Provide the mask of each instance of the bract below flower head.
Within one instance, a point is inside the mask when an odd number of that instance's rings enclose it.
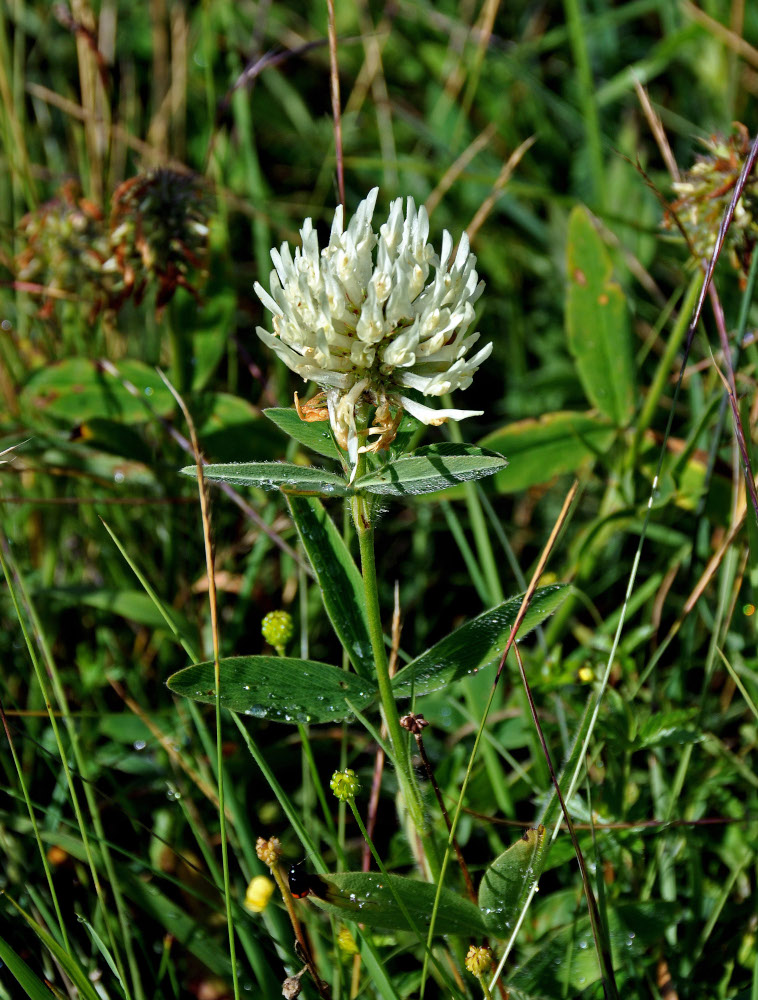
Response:
[[[273,315],[273,333],[259,327],[256,333],[293,371],[325,388],[329,418],[337,440],[354,464],[359,450],[379,450],[390,445],[404,410],[428,425],[482,414],[483,411],[429,408],[405,395],[411,388],[426,396],[437,396],[470,386],[474,372],[491,353],[492,343],[470,355],[480,333],[468,333],[474,318],[474,305],[483,291],[465,233],[454,256],[452,236],[444,231],[439,255],[428,241],[429,221],[424,207],[417,209],[412,198],[393,200],[387,220],[374,232],[372,219],[378,191],[376,187],[359,206],[345,230],[342,205],[336,209],[328,245],[321,249],[311,219],[306,219],[301,232],[302,246],[292,254],[288,243],[271,252],[274,268],[270,277],[270,293],[256,282],[256,294]],[[366,432],[378,438],[373,444],[359,448],[362,407],[375,407],[375,422]]]

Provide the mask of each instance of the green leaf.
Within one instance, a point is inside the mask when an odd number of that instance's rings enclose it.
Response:
[[[9,899],[10,903],[24,918],[34,933],[69,977],[76,988],[82,1000],[99,1000],[98,994],[89,978],[87,970],[83,968],[78,959],[63,948],[50,932],[22,909],[15,901]]]
[[[389,462],[373,472],[355,481],[355,491],[364,490],[372,493],[399,496],[429,493],[443,489],[456,483],[483,478],[505,468],[507,461],[503,456],[473,445],[453,443],[443,443],[423,447],[394,461]]]
[[[94,927],[87,919],[80,915],[79,920],[87,930],[99,952],[109,968],[113,977],[113,981],[118,983],[125,996],[128,991],[124,988],[124,983],[112,954],[100,935]]]
[[[295,658],[272,656],[239,656],[220,659],[220,703],[225,709],[267,720],[290,723],[312,723],[340,721],[351,717],[353,708],[362,710],[375,698],[376,688],[372,682],[327,664]],[[215,704],[214,663],[209,661],[192,665],[172,675],[167,683],[171,692],[205,704]]]
[[[67,606],[76,606],[83,605],[111,613],[152,629],[168,629],[165,617],[157,607],[150,596],[141,591],[126,589],[121,590],[81,586],[83,587],[52,588],[35,592],[47,600]],[[175,633],[190,641],[194,638],[194,632],[187,621],[174,609],[167,607],[163,610],[170,619]]]
[[[148,743],[155,738],[146,723],[136,715],[100,712],[97,719],[97,731],[107,739],[125,745],[132,745],[138,741]],[[156,712],[151,718],[155,719],[158,717]],[[173,707],[167,711],[175,711]]]
[[[374,662],[367,622],[362,578],[342,537],[319,500],[291,495],[288,499],[291,514],[320,586],[325,608],[337,635],[348,654],[357,672],[365,678],[373,675]]]
[[[266,417],[290,437],[316,453],[336,461],[341,461],[341,454],[333,439],[328,421],[308,422],[301,420],[294,408],[268,408],[263,411]]]
[[[530,996],[549,998],[559,998],[578,995],[600,979],[600,971],[588,916],[582,916],[556,933],[539,941],[535,953],[528,959],[508,978],[507,985]],[[656,900],[642,903],[620,904],[608,913],[609,932],[615,969],[634,968],[628,964],[641,957],[652,945],[665,940],[664,935],[667,928],[675,925],[681,910],[680,904]]]
[[[568,291],[566,321],[569,348],[575,359],[578,373],[587,398],[618,427],[626,426],[634,410],[635,385],[628,310],[622,289],[612,278],[611,259],[586,210],[578,205],[570,214],[567,254],[568,276]]]
[[[462,677],[499,662],[507,639],[522,603],[523,595],[519,595],[486,612],[457,629],[399,671],[393,679],[393,688],[397,698],[419,696],[439,689]],[[536,589],[519,633],[521,638],[556,610],[570,592],[570,586],[559,584]]]
[[[208,382],[228,347],[230,336],[234,330],[234,315],[237,303],[237,294],[227,281],[212,290],[208,284],[204,292],[204,300],[199,307],[196,299],[183,289],[179,289],[169,307],[172,328],[183,338],[191,341],[192,391],[202,390]]]
[[[4,939],[0,937],[0,960],[19,984],[29,1000],[50,1000],[52,994],[11,947]]]
[[[546,414],[538,419],[527,419],[507,425],[489,434],[479,442],[481,446],[509,455],[509,467],[495,475],[495,489],[502,493],[515,492],[547,482],[559,474],[574,473],[584,464],[609,448],[616,434],[616,429],[595,414],[563,411]]]
[[[36,454],[35,458],[39,465],[58,475],[64,469],[67,475],[75,475],[115,487],[127,488],[132,487],[149,487],[154,489],[158,484],[154,471],[150,466],[130,459],[94,449],[76,442],[59,442],[60,447],[53,447]],[[35,454],[34,441],[27,446],[26,455]]]
[[[670,711],[655,713],[640,724],[633,748],[640,749],[655,746],[679,746],[701,742],[707,737],[697,723],[698,713],[697,709],[675,709]]]
[[[260,412],[248,401],[238,396],[222,392],[198,394],[190,398],[189,405],[196,427],[197,434],[204,453],[221,461],[233,460],[252,451],[261,458],[273,458],[281,453],[282,445],[281,438],[263,418]]]
[[[186,907],[165,895],[155,883],[147,883],[130,872],[125,874],[122,869],[119,873],[121,887],[125,893],[139,908],[138,912],[145,914],[156,921],[168,931],[176,941],[216,976],[228,976],[232,973],[228,956],[208,927],[207,913],[202,921],[187,912]]]
[[[41,415],[72,427],[97,417],[134,423],[149,420],[149,412],[142,399],[148,402],[152,410],[165,416],[174,410],[176,404],[171,394],[154,369],[138,361],[126,360],[118,362],[117,367],[121,379],[106,373],[97,362],[86,358],[72,358],[48,365],[32,374],[21,393],[21,401],[25,411],[35,423]],[[131,383],[139,391],[136,397],[123,386],[122,379]]]
[[[534,871],[534,861],[543,844],[545,836],[545,827],[525,830],[521,839],[515,842],[488,867],[480,884],[478,902],[491,933],[504,937],[509,936],[518,917],[520,900],[523,892],[529,890],[536,880],[537,876]]]
[[[149,465],[153,462],[154,456],[151,449],[138,431],[121,421],[116,421],[101,417],[94,417],[79,425],[75,432],[71,433],[71,440],[81,441],[89,447]]]
[[[389,454],[392,460],[400,457],[405,454],[410,453],[410,446],[412,445],[414,437],[418,437],[425,432],[426,426],[417,419],[404,411],[394,439],[390,444],[389,449]]]
[[[214,464],[206,466],[203,471],[205,478],[215,481],[222,481],[238,486],[254,486],[264,489],[274,489],[279,488],[285,491],[308,495],[335,496],[350,496],[354,491],[341,476],[308,466],[301,466],[284,462],[250,462],[246,463]],[[197,468],[193,465],[181,469],[183,475],[196,476]]]
[[[319,877],[326,883],[326,898],[311,897],[315,905],[343,919],[347,916],[362,924],[376,929],[411,930],[395,897],[401,900],[417,930],[426,935],[436,893],[436,887],[433,883],[423,882],[394,875],[387,877],[377,873],[347,872]],[[482,913],[474,904],[443,887],[435,921],[435,934],[457,934],[469,937],[488,933]]]

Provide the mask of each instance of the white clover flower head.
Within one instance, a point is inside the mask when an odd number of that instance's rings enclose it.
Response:
[[[263,304],[273,315],[273,333],[258,327],[257,334],[291,370],[325,389],[329,419],[337,440],[354,465],[359,451],[386,448],[393,439],[403,409],[427,425],[479,415],[484,411],[437,409],[421,404],[404,394],[410,388],[430,397],[469,387],[475,372],[492,351],[491,343],[470,355],[480,335],[468,332],[474,318],[474,305],[483,290],[465,232],[453,257],[453,238],[445,231],[439,256],[428,241],[429,223],[427,212],[409,197],[403,212],[403,198],[394,199],[386,222],[375,233],[371,223],[379,188],[374,188],[359,206],[345,230],[342,205],[336,209],[328,245],[321,249],[310,217],[301,230],[302,246],[291,253],[288,243],[271,252],[274,268],[270,277],[270,293],[257,282],[254,289]],[[376,443],[359,448],[359,422],[355,416],[364,403],[376,408],[376,423],[367,433],[379,436]]]

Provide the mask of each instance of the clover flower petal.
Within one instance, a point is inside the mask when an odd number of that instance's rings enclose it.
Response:
[[[293,372],[326,388],[329,417],[337,440],[352,462],[356,461],[370,406],[381,412],[379,440],[371,450],[389,447],[403,408],[425,423],[437,424],[483,412],[453,409],[434,410],[409,398],[402,390],[410,388],[428,397],[468,387],[478,367],[491,354],[491,344],[469,355],[480,334],[468,333],[475,316],[474,305],[483,291],[466,234],[462,235],[454,256],[452,235],[444,231],[439,256],[429,242],[428,214],[410,198],[393,200],[387,219],[376,233],[371,225],[379,190],[375,187],[358,207],[346,227],[342,205],[336,209],[327,246],[320,250],[312,219],[306,219],[301,230],[301,246],[292,251],[286,243],[271,252],[273,266],[269,292],[256,282],[256,294],[272,315],[273,332],[257,327],[257,334]]]

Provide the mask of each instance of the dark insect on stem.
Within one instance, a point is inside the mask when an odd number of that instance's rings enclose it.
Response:
[[[288,877],[289,888],[293,898],[298,899],[304,898],[311,894],[322,899],[326,896],[326,885],[318,875],[306,871],[298,866],[304,864],[304,860],[292,865],[289,870]]]

